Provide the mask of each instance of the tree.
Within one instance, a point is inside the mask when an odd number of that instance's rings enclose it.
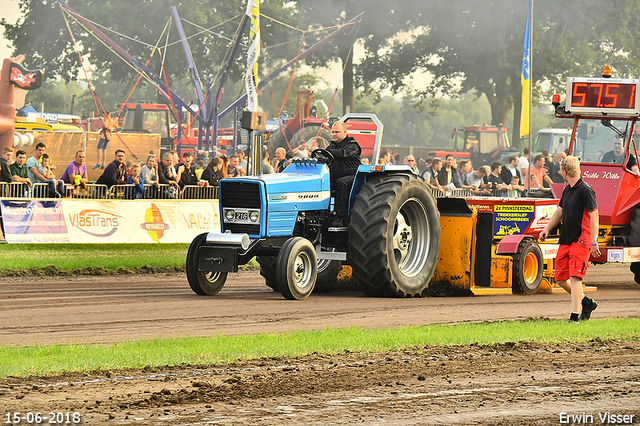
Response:
[[[517,118],[513,127],[515,141],[519,136],[519,115],[521,90],[520,77],[523,49],[522,40],[526,11],[526,1],[498,0],[480,2],[469,0],[456,2],[437,0],[415,2],[392,0],[386,5],[405,22],[402,30],[386,38],[374,34],[365,40],[365,59],[357,65],[356,84],[369,91],[381,91],[387,89],[394,93],[406,91],[424,100],[447,96],[453,96],[470,91],[485,95],[491,106],[491,120],[493,124],[506,123],[509,112],[515,104]],[[638,69],[638,15],[640,4],[631,0],[621,1],[603,8],[601,3],[590,0],[554,2],[549,0],[537,0],[533,20],[534,33],[533,54],[533,83],[538,96],[561,88],[567,75],[593,75],[606,61],[627,75]],[[417,74],[426,74],[432,77],[430,83],[423,89],[412,87],[411,78]]]
[[[302,21],[310,30],[320,26],[328,27],[344,24],[361,13],[366,12],[364,18],[342,35],[339,40],[326,48],[319,50],[306,61],[313,67],[324,66],[330,61],[334,61],[338,57],[342,72],[342,87],[343,113],[354,110],[355,101],[354,92],[354,81],[355,83],[353,60],[354,47],[358,42],[371,37],[374,33],[377,38],[384,39],[391,37],[402,28],[401,19],[398,19],[393,10],[388,10],[384,7],[372,6],[372,2],[364,2],[356,0],[326,0],[322,1],[308,0],[296,0],[296,8]]]
[[[128,62],[118,59],[118,55],[90,34],[69,16],[63,13],[55,0],[21,0],[20,7],[22,16],[15,25],[2,21],[5,37],[14,42],[14,53],[25,53],[30,67],[44,70],[47,79],[61,78],[66,81],[84,80],[76,46],[94,82],[114,81],[132,87],[140,74]],[[150,59],[148,67],[164,79],[164,73],[169,83],[188,77],[188,68],[175,26],[165,27],[171,15],[171,6],[175,4],[175,0],[139,0],[133,5],[127,0],[71,0],[67,3],[80,14],[98,25],[100,29],[133,56],[143,63]],[[246,6],[246,0],[223,0],[212,6],[196,0],[186,0],[181,2],[178,8],[179,13],[203,82],[218,75],[231,39],[234,35]],[[263,0],[260,9],[266,14],[280,21],[291,21],[294,11],[290,5],[280,0]],[[265,45],[274,45],[290,37],[289,30],[268,20],[261,26],[262,40]],[[266,49],[261,59],[263,66],[278,62],[283,56],[292,55],[297,51],[297,46],[285,45],[276,50]],[[245,67],[247,30],[243,42],[243,52],[239,54],[229,80],[241,80]],[[75,46],[67,28],[65,16],[77,42]]]

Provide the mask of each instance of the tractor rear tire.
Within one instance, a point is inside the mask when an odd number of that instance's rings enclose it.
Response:
[[[512,256],[513,260],[512,294],[526,294],[528,295],[536,293],[541,285],[543,272],[543,261],[542,250],[536,242],[530,239],[523,239],[518,246],[518,252]]]
[[[636,247],[640,246],[640,206],[635,211],[635,215],[633,220],[630,223],[629,235],[627,241],[629,246],[633,246]]]
[[[276,279],[276,264],[277,258],[270,256],[257,256],[256,259],[260,266],[260,275],[265,278],[265,284],[276,292],[280,292],[279,291]]]
[[[315,249],[309,240],[301,237],[292,237],[283,244],[277,259],[276,268],[276,279],[281,293],[286,299],[293,300],[302,300],[307,298],[312,292],[316,283],[317,273],[317,261]]]
[[[309,124],[297,131],[291,138],[290,143],[293,148],[298,147],[302,143],[306,143],[313,150],[312,146],[315,144],[316,147],[320,149],[326,149],[332,140],[330,131],[323,126],[315,124]]]
[[[221,290],[225,283],[227,278],[227,272],[212,272],[198,271],[198,256],[199,248],[205,243],[207,234],[203,233],[196,237],[192,242],[188,250],[186,262],[186,271],[187,279],[192,290],[199,295],[215,295]]]
[[[336,282],[339,274],[342,269],[342,262],[338,260],[317,259],[317,277],[314,289],[314,293],[329,293],[332,289],[332,284]]]
[[[440,245],[440,217],[435,198],[422,180],[416,176],[408,174],[370,175],[367,182],[363,184],[352,209],[349,228],[348,254],[354,276],[366,295],[380,297],[396,297],[419,296],[427,293],[429,282],[433,276],[438,257]]]

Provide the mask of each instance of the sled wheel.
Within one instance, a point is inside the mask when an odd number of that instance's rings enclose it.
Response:
[[[543,264],[542,252],[538,244],[534,241],[530,239],[526,239],[520,242],[517,253],[512,256],[513,260],[513,268],[512,291],[515,294],[533,294],[537,292],[542,282]]]
[[[196,237],[192,242],[188,250],[186,262],[186,273],[188,282],[191,288],[196,294],[203,295],[215,295],[221,290],[225,283],[227,278],[227,272],[214,272],[198,271],[198,256],[199,248],[205,243],[207,234],[203,233]]]
[[[293,300],[301,300],[307,298],[313,290],[316,282],[317,272],[317,262],[315,250],[311,243],[308,240],[301,237],[292,237],[285,242],[282,247],[276,263],[276,278],[280,292],[286,299]]]
[[[349,257],[354,276],[367,295],[389,297],[420,296],[426,290],[433,275],[438,258],[440,243],[440,229],[439,214],[435,199],[431,192],[417,176],[406,174],[391,174],[377,176],[373,175],[362,187],[356,198],[349,223]]]
[[[278,286],[276,280],[276,257],[270,256],[257,256],[256,259],[260,266],[260,275],[265,278],[265,284],[272,289],[277,292],[279,291]]]

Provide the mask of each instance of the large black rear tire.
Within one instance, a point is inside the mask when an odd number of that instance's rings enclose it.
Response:
[[[638,284],[640,284],[640,262],[632,262],[630,265],[630,269],[631,271],[634,275],[634,281]]]
[[[207,234],[204,233],[197,236],[192,242],[188,250],[186,262],[186,273],[188,282],[191,288],[196,294],[203,295],[215,295],[220,291],[226,282],[227,276],[227,272],[208,272],[198,271],[198,252],[200,247],[205,243]]]
[[[627,242],[629,246],[633,246],[636,247],[640,246],[640,206],[635,211],[634,219],[630,223],[629,234]]]
[[[422,180],[410,174],[371,175],[367,183],[363,184],[351,212],[349,231],[348,253],[354,276],[368,296],[395,297],[418,296],[426,292],[437,262],[440,245],[440,217],[435,199]]]
[[[279,291],[276,279],[276,262],[277,258],[270,256],[257,256],[256,259],[260,266],[260,275],[265,278],[265,284],[276,292],[280,292]]]
[[[329,293],[333,288],[332,284],[336,282],[339,274],[342,269],[342,262],[338,260],[317,259],[317,277],[314,289],[314,293]]]
[[[530,239],[525,239],[520,242],[517,253],[512,256],[513,260],[513,268],[512,293],[517,294],[526,294],[528,295],[536,293],[541,285],[543,272],[543,257],[541,249],[537,243]]]

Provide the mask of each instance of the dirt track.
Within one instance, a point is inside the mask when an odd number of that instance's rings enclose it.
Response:
[[[372,354],[344,354],[339,356],[265,360],[221,366],[166,368],[155,371],[114,372],[44,378],[10,379],[0,383],[0,404],[6,412],[79,412],[86,424],[348,424],[560,424],[560,413],[593,415],[594,424],[601,424],[598,414],[635,415],[631,424],[640,424],[640,342],[594,342],[584,345],[533,345],[526,342],[487,347],[422,348],[396,353]],[[480,296],[465,298],[385,299],[364,298],[358,291],[316,295],[303,302],[286,301],[266,287],[256,272],[245,272],[231,279],[217,297],[199,297],[192,293],[183,276],[153,276],[1,280],[0,290],[0,342],[11,345],[93,342],[108,343],[131,339],[173,336],[249,333],[357,325],[372,327],[536,318],[567,318],[569,303],[567,294],[540,294],[532,296]],[[625,266],[592,266],[585,282],[599,286],[593,296],[601,303],[593,317],[640,315],[640,289]],[[131,378],[117,378],[124,373]]]

